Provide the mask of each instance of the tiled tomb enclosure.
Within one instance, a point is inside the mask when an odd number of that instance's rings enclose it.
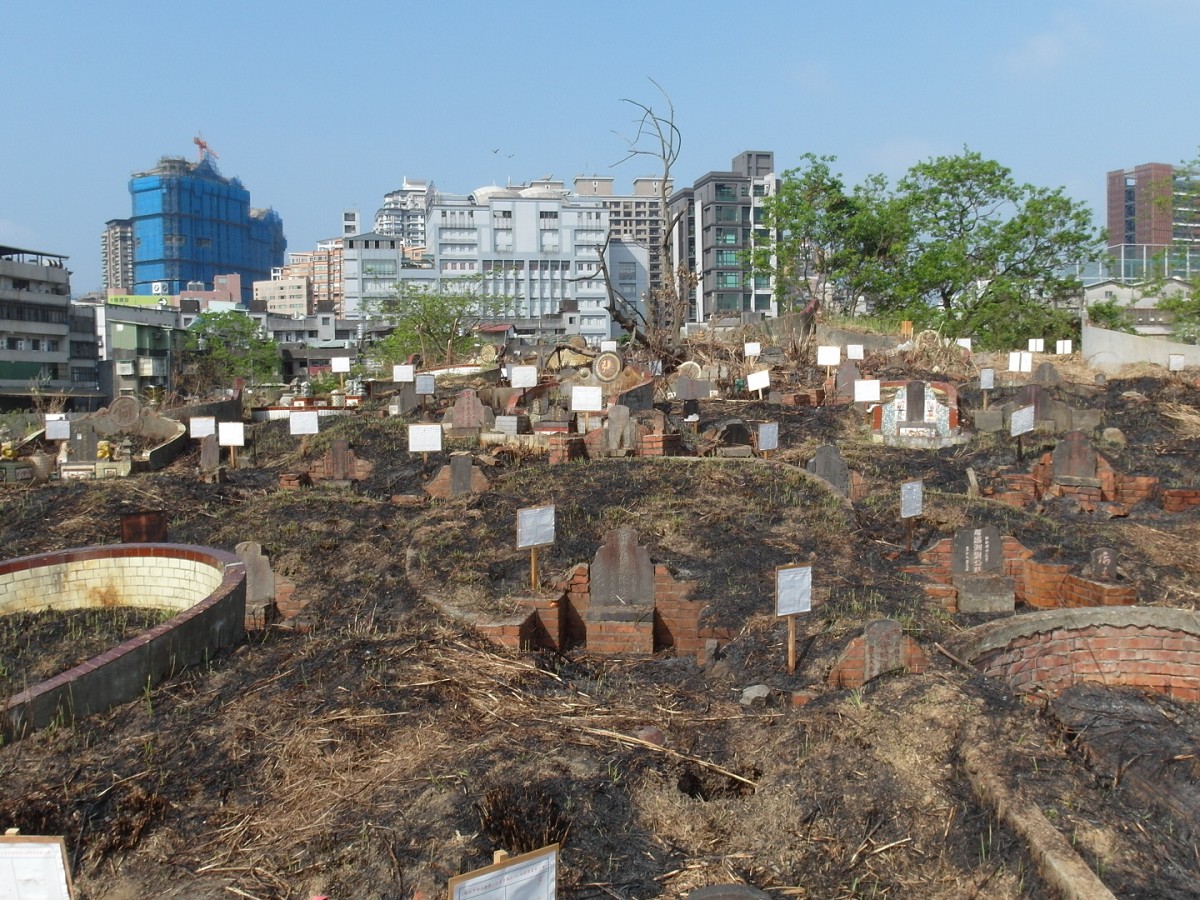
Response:
[[[1188,701],[1200,701],[1200,615],[1191,611],[1145,607],[1105,607],[1092,609],[1042,611],[1010,617],[972,629],[954,642],[957,654],[987,676],[1006,680],[1015,690],[1056,695],[1077,683],[1090,682],[1111,686],[1134,687]]]
[[[244,632],[245,602],[245,567],[235,555],[216,549],[190,545],[156,544],[118,544],[53,552],[0,562],[0,614],[124,606],[177,610],[175,617],[61,674],[30,687],[3,702],[0,733],[6,740],[21,736],[29,730],[99,712],[138,696],[148,687],[239,642]]]

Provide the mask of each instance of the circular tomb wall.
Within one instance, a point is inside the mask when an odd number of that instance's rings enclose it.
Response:
[[[139,696],[141,692],[186,667],[212,658],[216,653],[241,641],[244,631],[245,601],[245,565],[232,553],[202,546],[169,544],[119,544],[52,552],[0,562],[0,614],[124,606],[177,610],[177,614],[169,620],[77,666],[4,700],[0,712],[0,735],[7,739],[22,737],[29,730],[99,712]]]

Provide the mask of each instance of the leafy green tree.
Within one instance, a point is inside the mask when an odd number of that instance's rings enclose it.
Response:
[[[228,387],[235,377],[243,377],[250,381],[269,379],[278,372],[280,359],[276,343],[260,335],[256,322],[246,314],[238,311],[201,313],[189,328],[183,347],[185,366],[195,389],[204,390],[215,386]]]
[[[390,364],[402,361],[412,353],[419,353],[425,364],[450,364],[470,353],[475,339],[473,333],[476,326],[502,317],[509,312],[513,304],[512,298],[485,293],[482,278],[445,279],[439,287],[405,282],[396,286],[391,296],[381,301],[373,312],[394,327],[390,334],[375,344],[371,354],[379,364]]]
[[[1091,304],[1087,309],[1087,316],[1090,323],[1096,327],[1129,333],[1134,333],[1135,329],[1129,319],[1126,307],[1115,300],[1110,298]]]
[[[1159,309],[1171,314],[1171,334],[1173,339],[1180,342],[1192,344],[1200,343],[1200,290],[1193,290],[1189,293],[1161,299],[1158,304]]]

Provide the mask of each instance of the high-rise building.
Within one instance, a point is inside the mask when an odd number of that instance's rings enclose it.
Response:
[[[679,216],[672,240],[675,263],[684,265],[698,277],[689,303],[688,322],[704,323],[715,314],[738,314],[755,311],[772,317],[778,314],[771,278],[751,273],[748,258],[756,247],[771,244],[771,236],[763,221],[763,201],[775,192],[778,182],[774,169],[773,151],[745,151],[734,158],[729,171],[712,171],[704,175],[690,187],[677,190],[670,199],[669,211],[672,217]]]
[[[243,303],[250,304],[253,281],[270,279],[272,269],[283,265],[286,246],[281,217],[272,209],[252,209],[249,192],[237,178],[226,178],[218,172],[208,152],[202,149],[202,158],[196,164],[179,157],[162,157],[155,168],[134,175],[131,180],[133,247],[133,293],[137,295],[175,295],[193,282],[212,284],[218,274],[235,273],[242,276]]]
[[[633,180],[633,193],[629,195],[617,195],[613,193],[614,178],[607,176],[576,176],[574,183],[574,192],[577,197],[598,198],[609,212],[609,231],[614,237],[646,246],[649,258],[649,289],[656,290],[663,284],[661,241],[664,224],[662,178],[640,177]],[[671,196],[671,182],[667,181],[666,196]]]
[[[406,248],[413,249],[426,247],[426,204],[431,188],[425,181],[410,181],[405,177],[400,188],[385,195],[383,207],[375,213],[374,232],[378,234],[401,237]]]
[[[1108,247],[1116,277],[1123,280],[1139,280],[1157,274],[1190,278],[1197,269],[1197,258],[1200,254],[1200,172],[1161,163],[1148,163],[1125,169],[1110,171],[1107,175],[1107,215]]]
[[[112,219],[107,222],[102,237],[102,262],[103,286],[109,296],[132,294],[133,281],[133,231],[131,219]]]
[[[343,256],[343,237],[318,241],[316,250],[289,253],[289,263],[283,267],[282,277],[287,278],[302,276],[307,278],[311,287],[313,311],[330,312],[342,316],[344,311]]]

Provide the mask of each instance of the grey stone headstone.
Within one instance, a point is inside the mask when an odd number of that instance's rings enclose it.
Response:
[[[217,434],[210,434],[201,439],[200,450],[200,468],[202,472],[212,472],[220,467],[220,449]]]
[[[847,398],[853,401],[854,395],[854,382],[862,377],[860,371],[854,361],[847,359],[842,361],[837,370],[835,382],[835,389],[837,398]]]
[[[654,607],[655,568],[647,551],[639,545],[638,531],[631,528],[620,528],[609,533],[593,560],[590,571],[590,595],[587,616],[589,620],[620,621],[641,621]]]
[[[953,540],[951,566],[953,574],[1000,574],[1003,570],[1003,550],[999,530],[995,525],[982,528],[964,528],[956,531]]]
[[[271,601],[275,600],[275,577],[267,557],[263,554],[261,545],[256,542],[246,541],[236,545],[235,552],[244,564],[246,573],[246,605]]]
[[[907,422],[925,422],[925,401],[926,387],[923,381],[911,381],[906,384],[906,414],[905,418]]]
[[[348,440],[341,439],[332,441],[330,452],[331,458],[331,476],[333,480],[341,481],[350,480],[353,476],[352,464],[350,458],[350,449]]]
[[[823,445],[817,449],[816,453],[806,466],[807,471],[822,478],[831,484],[835,491],[847,498],[850,492],[850,478],[848,465],[840,453],[837,447],[832,445]]]
[[[618,404],[608,410],[606,436],[609,451],[616,451],[629,448],[631,442],[629,438],[630,410],[625,406]]]
[[[1051,408],[1051,399],[1041,385],[1030,383],[1021,387],[1015,398],[1015,404],[1018,408],[1030,405],[1034,406],[1034,415],[1035,423],[1052,419]]]
[[[987,409],[975,409],[972,414],[975,427],[978,431],[991,433],[1003,431],[1004,427],[1004,410],[999,407],[991,407]]]
[[[484,406],[475,391],[468,389],[460,392],[453,407],[451,424],[456,428],[478,429],[486,427],[490,428],[494,422],[494,418],[489,415],[490,409]]]
[[[1059,441],[1053,452],[1053,482],[1062,485],[1099,487],[1100,483],[1097,473],[1097,457],[1095,451],[1087,437],[1082,432],[1072,431]]]
[[[992,574],[959,574],[952,577],[952,582],[958,593],[957,604],[959,613],[1012,613],[1015,608],[1015,594],[1013,578]]]
[[[680,375],[676,381],[675,390],[677,399],[685,401],[690,400],[705,400],[709,398],[711,393],[711,383],[706,380],[699,380]]]
[[[891,671],[902,668],[904,664],[904,637],[901,624],[895,620],[883,619],[871,622],[864,629],[864,683]]]
[[[767,397],[767,402],[771,405],[776,405],[774,406],[782,405],[783,399],[782,392],[774,388],[773,390],[769,391]]]
[[[1097,548],[1091,552],[1090,568],[1092,577],[1098,580],[1111,581],[1117,579],[1117,552],[1112,548]]]
[[[466,453],[456,453],[451,455],[450,462],[450,497],[455,497],[470,493],[472,489],[473,457]]]
[[[1040,364],[1033,375],[1032,381],[1042,386],[1048,387],[1058,385],[1063,380],[1052,362],[1045,361]]]
[[[1103,410],[1096,408],[1072,408],[1071,423],[1070,430],[1075,430],[1083,432],[1093,432],[1100,427],[1103,415]]]
[[[69,444],[69,459],[73,462],[95,462],[99,438],[90,422],[86,421],[71,421],[71,438]]]

